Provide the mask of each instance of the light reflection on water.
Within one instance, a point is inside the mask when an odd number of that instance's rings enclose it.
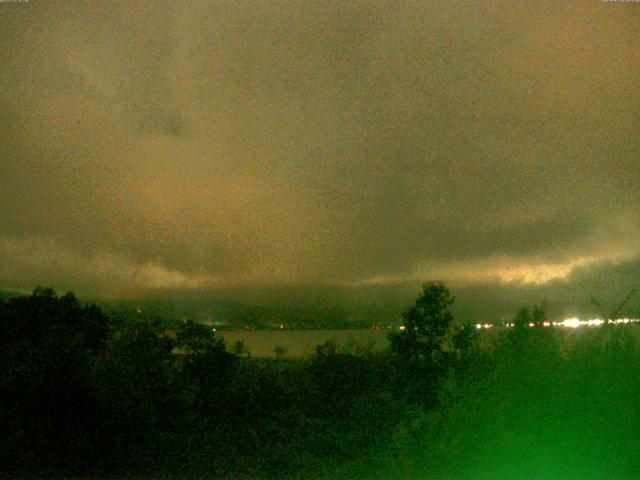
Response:
[[[242,342],[251,356],[258,357],[273,357],[281,355],[285,357],[304,357],[313,354],[317,346],[329,341],[334,341],[339,349],[344,349],[355,352],[365,350],[376,352],[382,351],[389,346],[388,336],[392,329],[381,329],[310,330],[253,330],[217,331],[216,334],[224,339],[228,348],[232,349],[237,342]],[[624,325],[640,322],[640,320],[629,318],[605,321],[598,319],[582,320],[575,318],[569,318],[559,322],[544,322],[543,327],[555,327],[561,330],[571,330],[580,327],[596,327],[609,323],[617,325]],[[476,329],[487,330],[500,330],[506,328],[513,328],[513,324],[496,324],[485,323],[476,325]]]

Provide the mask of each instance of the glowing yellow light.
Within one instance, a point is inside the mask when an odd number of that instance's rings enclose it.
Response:
[[[575,317],[571,317],[573,318],[568,318],[559,323],[560,327],[561,326],[572,328],[576,328],[578,327],[582,324],[581,323],[579,319]]]
[[[577,267],[594,263],[603,257],[582,257],[567,262],[554,264],[550,263],[532,264],[525,263],[518,265],[512,265],[497,269],[496,273],[499,278],[505,282],[520,281],[527,283],[540,285],[556,279],[565,279]]]

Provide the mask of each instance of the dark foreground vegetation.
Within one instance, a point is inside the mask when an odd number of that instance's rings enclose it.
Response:
[[[32,295],[0,301],[0,470],[5,476],[28,478],[91,476],[95,478],[383,479],[640,479],[640,345],[635,326],[597,328],[569,335],[541,326],[545,314],[539,309],[519,311],[515,328],[502,332],[481,348],[475,330],[457,326],[448,310],[453,300],[442,284],[426,284],[416,303],[403,314],[406,329],[393,337],[388,353],[339,351],[331,342],[318,347],[310,359],[258,359],[228,352],[222,341],[203,325],[180,322],[167,328],[166,323],[108,318],[98,307],[81,305],[71,293],[59,298],[52,290],[37,288]]]

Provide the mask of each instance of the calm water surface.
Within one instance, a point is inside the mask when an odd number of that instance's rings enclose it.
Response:
[[[302,357],[312,354],[317,346],[328,341],[335,341],[338,346],[349,349],[367,348],[376,351],[384,350],[388,345],[388,337],[390,330],[358,329],[360,330],[293,330],[221,331],[216,333],[225,340],[230,350],[237,341],[242,341],[249,352],[253,356],[276,356],[276,349],[282,348],[285,356],[290,357]]]

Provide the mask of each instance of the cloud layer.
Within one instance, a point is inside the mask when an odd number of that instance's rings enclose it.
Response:
[[[142,287],[315,282],[344,284],[434,277],[473,280],[489,278],[543,280],[567,274],[577,264],[640,256],[640,115],[639,8],[632,4],[587,2],[569,6],[552,1],[526,5],[503,2],[139,2],[75,2],[2,4],[0,22],[6,39],[0,52],[0,226],[1,284],[28,287],[37,282],[76,288],[86,284],[99,293]]]

